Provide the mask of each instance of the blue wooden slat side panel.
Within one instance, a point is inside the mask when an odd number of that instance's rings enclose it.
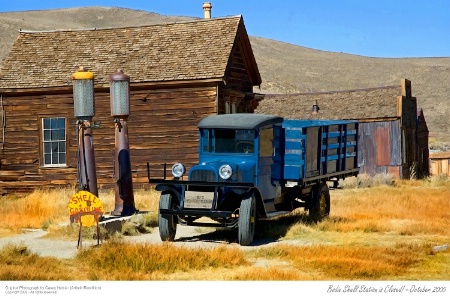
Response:
[[[285,130],[285,143],[284,166],[284,180],[297,180],[305,177],[305,169],[306,153],[305,149],[306,143],[306,136],[304,133],[304,129],[300,127],[296,127],[291,124],[289,127],[285,127],[283,122],[283,126]]]
[[[285,133],[285,149],[284,178],[287,180],[300,180],[311,176],[328,174],[356,168],[357,166],[357,157],[358,123],[354,121],[310,120],[283,120],[283,126]],[[308,128],[315,133],[319,130],[317,151],[318,157],[315,157],[315,152],[310,150],[306,151],[308,139],[315,141],[308,134]],[[318,158],[317,164],[317,171],[314,170],[314,166],[309,159],[313,159]]]
[[[322,174],[327,174],[335,172],[338,172],[350,169],[355,168],[357,164],[356,162],[357,156],[356,145],[356,125],[352,123],[341,124],[324,127],[324,132],[322,135],[322,155],[321,159],[322,165]]]

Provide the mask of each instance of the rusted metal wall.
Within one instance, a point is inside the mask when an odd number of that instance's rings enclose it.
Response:
[[[397,177],[402,177],[402,163],[401,140],[400,119],[396,120],[392,120],[372,122],[362,122],[359,126],[358,159],[358,164],[361,173],[366,173],[370,175],[374,175],[378,173],[389,173]]]

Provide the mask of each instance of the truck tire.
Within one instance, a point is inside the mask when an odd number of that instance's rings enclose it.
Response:
[[[313,188],[312,198],[311,205],[309,209],[309,215],[312,220],[316,222],[320,221],[329,216],[330,210],[330,195],[328,186],[324,183],[320,183]]]
[[[173,241],[175,238],[177,226],[177,219],[175,215],[163,215],[158,211],[158,221],[159,231],[160,237],[162,241]],[[172,194],[168,193],[169,194],[161,194],[159,204],[159,209],[167,209],[174,208],[175,204],[173,199]]]
[[[249,246],[253,241],[255,231],[256,221],[256,201],[255,197],[252,193],[250,196],[242,200],[240,206],[238,224],[238,241],[240,245],[245,246]]]

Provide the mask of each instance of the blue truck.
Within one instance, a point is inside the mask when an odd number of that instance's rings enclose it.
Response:
[[[271,115],[243,113],[206,116],[199,123],[199,162],[189,169],[185,178],[187,168],[181,163],[175,163],[172,167],[173,178],[151,178],[149,167],[148,172],[149,183],[156,184],[155,189],[160,192],[160,198],[158,215],[160,236],[162,241],[174,241],[178,225],[237,228],[239,244],[245,246],[251,245],[254,239],[255,227],[259,219],[268,219],[291,212],[298,208],[303,208],[314,221],[320,221],[330,214],[330,198],[329,185],[336,188],[339,180],[351,176],[357,176],[359,169],[357,165],[358,122],[343,120],[293,120]]]

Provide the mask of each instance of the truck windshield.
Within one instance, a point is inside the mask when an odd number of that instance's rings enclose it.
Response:
[[[255,130],[241,130],[219,129],[210,130],[204,130],[202,135],[203,143],[203,152],[218,153],[254,153],[254,144]]]

